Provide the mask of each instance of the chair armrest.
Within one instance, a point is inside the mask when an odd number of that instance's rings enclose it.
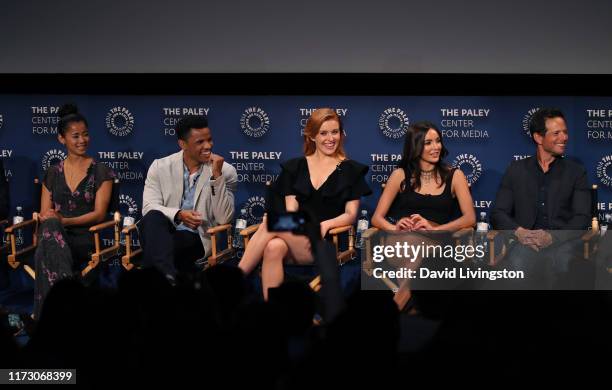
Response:
[[[118,211],[113,214],[113,219],[90,227],[89,231],[93,233],[97,233],[102,230],[116,225],[118,226],[121,221],[121,215]]]
[[[231,229],[232,225],[230,224],[222,224],[224,225],[220,225],[207,229],[207,233],[210,234],[215,234],[226,230]]]
[[[367,239],[368,239],[378,232],[379,230],[379,229],[375,227],[371,227],[362,232],[362,238]]]
[[[467,227],[469,228],[463,228],[453,233],[452,236],[455,239],[459,239],[464,237],[468,235],[471,235],[474,231],[475,230],[471,227]]]
[[[500,233],[500,232],[496,230],[492,230],[487,233],[487,239],[490,240],[494,240]]]
[[[334,235],[349,231],[352,227],[352,225],[344,225],[346,226],[342,226],[331,229],[327,232],[329,233],[327,234]]]
[[[95,233],[107,228],[112,227],[117,223],[113,220],[110,221],[104,222],[93,226],[89,228],[89,231]]]
[[[27,220],[17,224],[11,226],[5,229],[5,232],[11,234],[12,234],[14,230],[18,230],[27,226],[33,224],[38,220],[34,218],[33,219]]]
[[[259,228],[260,224],[256,224],[247,227],[240,232],[240,235],[244,237],[245,236],[249,236],[252,234]]]
[[[124,234],[128,234],[137,229],[136,223],[131,225],[127,226],[122,229],[122,233]]]
[[[599,232],[594,230],[590,230],[581,236],[582,241],[583,241],[587,242],[592,240],[595,237],[599,235]]]

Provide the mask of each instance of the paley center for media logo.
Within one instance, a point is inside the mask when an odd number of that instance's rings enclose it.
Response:
[[[393,139],[401,138],[405,135],[410,124],[409,118],[402,109],[393,107],[384,110],[380,116],[378,121],[379,127],[383,134],[387,137]]]
[[[58,163],[66,159],[67,155],[62,150],[56,149],[51,149],[44,154],[42,160],[42,167],[45,172],[50,166]]]
[[[253,196],[248,198],[246,202],[242,205],[241,209],[245,209],[247,213],[248,219],[248,224],[250,225],[258,223],[262,221],[263,216],[265,212],[265,198],[262,196]]]
[[[240,120],[240,126],[242,130],[246,135],[250,137],[257,138],[261,137],[269,130],[270,126],[270,119],[267,113],[262,109],[258,107],[248,107],[243,113]]]
[[[106,126],[110,133],[116,136],[122,137],[129,135],[133,130],[135,122],[134,116],[131,113],[126,107],[117,106],[110,109],[106,117]]]
[[[531,107],[523,117],[522,122],[522,127],[524,132],[527,136],[531,137],[530,130],[529,130],[531,119],[534,113],[538,111],[541,108],[537,107]]]
[[[133,198],[128,195],[124,194],[120,194],[119,197],[119,202],[120,206],[125,206],[126,211],[130,209],[131,207],[134,211],[134,213],[138,213],[139,208],[137,203]]]
[[[469,184],[472,185],[478,180],[482,173],[482,165],[478,158],[472,154],[460,154],[453,159],[452,166],[455,168],[461,169],[464,173]]]
[[[601,183],[607,186],[612,188],[612,171],[609,170],[612,165],[612,155],[607,155],[603,156],[597,164],[596,170],[596,174]]]

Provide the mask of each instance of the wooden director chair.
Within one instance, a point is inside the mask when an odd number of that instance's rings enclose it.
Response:
[[[232,243],[232,234],[233,224],[223,224],[206,229],[211,238],[212,251],[210,256],[204,259],[198,260],[197,263],[202,263],[203,269],[214,266],[232,258],[235,254],[235,250]],[[122,233],[125,238],[125,252],[121,258],[123,267],[129,271],[138,265],[136,263],[143,253],[142,247],[134,248],[133,243],[132,234],[138,234],[138,230],[137,223],[123,228]],[[220,249],[223,241],[221,235],[225,231],[226,239],[226,244],[224,249]]]
[[[111,198],[108,211],[109,220],[90,227],[89,230],[93,235],[95,251],[91,255],[90,259],[85,267],[81,272],[81,277],[85,276],[99,265],[99,263],[107,260],[120,253],[119,233],[121,217],[119,211],[119,191],[120,187],[118,178],[113,180]],[[6,228],[5,232],[8,238],[10,249],[8,257],[8,263],[14,270],[21,266],[34,280],[36,276],[35,271],[25,260],[32,257],[37,245],[38,237],[37,237],[39,221],[38,215],[39,211],[39,206],[33,213],[32,218]],[[32,231],[32,244],[17,251],[16,238],[16,232],[27,227],[31,227]],[[114,228],[114,244],[107,247],[102,246],[100,235],[104,230]],[[40,199],[41,191],[41,184],[37,177],[34,181],[36,199]]]
[[[375,227],[371,227],[362,233],[363,242],[362,253],[362,270],[368,277],[372,277],[374,268],[373,255],[373,249],[375,245],[385,245],[385,241],[384,237],[380,237],[381,230]],[[457,231],[452,234],[452,238],[456,246],[466,242],[470,245],[474,243],[474,227],[463,228]],[[396,293],[399,291],[399,287],[396,282],[386,277],[380,278],[380,279],[386,286],[389,289]],[[380,188],[384,191],[386,183],[382,183]],[[455,213],[460,213],[460,210],[456,210]],[[398,309],[402,310],[403,306]]]
[[[353,225],[345,225],[329,230],[328,234],[332,237],[336,252],[336,258],[339,266],[343,265],[351,259],[355,258],[356,250],[354,246],[355,230]],[[270,210],[280,210],[285,211],[284,200],[277,196],[270,182],[266,182],[266,207]],[[239,233],[243,238],[245,251],[252,235],[256,232],[261,223],[248,226]],[[317,293],[321,288],[321,276],[317,274],[309,283],[310,288]],[[340,244],[340,235],[346,233],[348,242],[346,249],[341,249]]]
[[[591,210],[592,224],[591,228],[584,233],[580,238],[583,246],[583,252],[582,256],[584,260],[588,260],[593,257],[598,248],[600,232],[597,220],[598,220],[598,212],[597,208],[598,198],[598,186],[594,184],[590,188],[591,194]],[[504,259],[507,253],[507,247],[509,244],[509,239],[513,239],[513,237],[501,237],[500,231],[493,230],[488,233],[489,245],[491,249],[491,256],[490,265],[494,266]],[[496,255],[494,249],[496,238],[501,238],[501,249],[500,254]]]

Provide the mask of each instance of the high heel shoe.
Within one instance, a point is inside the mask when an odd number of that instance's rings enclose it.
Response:
[[[418,314],[416,306],[416,301],[410,289],[404,288],[400,288],[395,294],[393,298],[397,306],[400,313]]]

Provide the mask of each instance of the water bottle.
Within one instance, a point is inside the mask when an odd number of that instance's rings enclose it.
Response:
[[[369,228],[368,214],[367,210],[361,210],[361,215],[358,221],[357,226],[355,245],[355,247],[359,249],[363,248],[364,244],[363,240],[362,233]]]
[[[609,228],[612,224],[612,214],[607,213],[604,217],[600,226],[600,235],[603,236],[604,236]]]
[[[16,250],[19,251],[23,246],[24,240],[22,228],[15,231],[16,246]],[[23,222],[24,220],[23,214],[21,205],[16,207],[16,212],[13,218],[13,225]]]
[[[239,260],[244,252],[244,243],[243,238],[240,233],[247,225],[247,216],[246,209],[240,209],[240,216],[236,219],[233,238],[232,245],[236,250],[236,255]]]
[[[123,222],[123,228],[128,227],[135,224],[136,223],[135,214],[135,209],[131,207],[129,208],[128,209],[128,214],[124,217]],[[125,253],[125,247],[126,245],[125,236],[123,232],[121,232],[120,237],[120,244],[122,248],[122,253]]]
[[[128,207],[128,212],[127,216],[124,217],[123,223],[123,227],[127,227],[132,225],[135,224],[135,209],[131,207],[129,209]]]
[[[483,211],[479,215],[479,219],[477,223],[476,230],[475,245],[479,247],[479,245],[483,247],[483,251],[485,255],[482,259],[477,257],[477,261],[485,261],[486,256],[488,253],[488,241],[487,236],[489,229],[489,225],[487,221],[487,213]]]

